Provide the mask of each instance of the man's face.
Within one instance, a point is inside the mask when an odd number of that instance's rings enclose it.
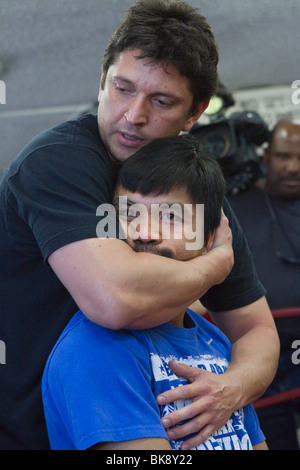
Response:
[[[274,135],[273,142],[269,150],[266,151],[264,160],[267,170],[267,178],[266,187],[269,192],[284,198],[300,198],[300,125],[286,124],[278,129]]]
[[[101,137],[111,157],[118,161],[124,161],[139,149],[154,139],[162,137],[176,137],[182,130],[187,131],[192,127],[209,103],[201,103],[196,111],[192,116],[190,112],[192,105],[193,97],[189,87],[189,80],[180,74],[176,68],[170,64],[165,70],[160,64],[151,63],[146,59],[137,59],[138,51],[129,49],[122,52],[108,70],[105,82],[104,89],[99,92],[98,124]]]
[[[115,198],[115,205],[121,226],[126,236],[127,242],[136,252],[144,252],[161,255],[178,260],[186,261],[204,253],[204,239],[203,230],[204,226],[202,206],[193,204],[190,197],[183,188],[173,189],[169,193],[160,195],[149,195],[145,196],[137,192],[133,193],[120,186],[116,188]]]

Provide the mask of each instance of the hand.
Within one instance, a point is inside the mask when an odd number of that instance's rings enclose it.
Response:
[[[233,250],[232,245],[232,233],[229,224],[229,222],[222,209],[220,224],[215,230],[213,238],[209,240],[207,244],[207,248],[208,252],[214,253],[217,251],[223,252],[223,256],[226,256],[223,260],[226,264],[228,272],[227,274],[229,274],[233,266],[234,262]]]
[[[188,422],[166,431],[170,440],[179,439],[194,433],[198,433],[184,442],[182,449],[185,450],[195,447],[206,441],[213,432],[223,426],[229,419],[232,413],[238,408],[237,404],[241,395],[241,387],[229,382],[225,374],[215,374],[204,370],[178,363],[174,361],[170,361],[169,366],[176,375],[186,378],[190,383],[167,391],[157,397],[158,404],[162,405],[176,401],[190,399],[192,403],[169,414],[161,420],[165,428],[169,428],[183,421],[188,420]]]
[[[189,260],[189,263],[199,265],[202,272],[204,259],[210,260],[209,266],[210,266],[209,272],[211,277],[210,278],[212,282],[209,287],[213,286],[213,285],[222,283],[232,270],[234,263],[234,255],[232,245],[232,233],[230,228],[228,219],[222,211],[220,223],[213,235],[210,236],[206,246],[207,253],[203,255]]]
[[[226,247],[227,249],[232,250],[232,235],[228,219],[222,209],[221,213],[221,217],[219,225],[215,230],[213,239],[210,242],[207,247],[208,250],[216,248],[220,246]]]

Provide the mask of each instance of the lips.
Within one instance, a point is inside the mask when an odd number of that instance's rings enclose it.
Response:
[[[136,147],[141,145],[144,141],[145,140],[135,134],[119,131],[118,134],[119,140],[121,144],[130,147]]]
[[[283,184],[285,184],[287,186],[298,186],[300,184],[300,180],[299,179],[291,178],[284,178],[286,179],[282,179]]]

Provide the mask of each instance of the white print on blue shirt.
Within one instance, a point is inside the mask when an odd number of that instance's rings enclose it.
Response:
[[[188,383],[184,378],[176,376],[171,370],[168,365],[169,361],[172,360],[194,367],[201,368],[216,373],[222,373],[228,368],[228,362],[225,358],[221,358],[210,355],[202,355],[178,359],[177,357],[169,356],[162,357],[151,352],[151,361],[157,395],[168,389],[184,385]],[[202,444],[194,448],[194,450],[248,450],[252,449],[250,438],[245,428],[244,419],[244,411],[241,409],[235,412],[224,426],[216,431]],[[162,417],[191,403],[191,400],[180,400],[160,407]],[[170,441],[171,447],[175,450],[180,450],[183,440],[177,440],[175,441]]]

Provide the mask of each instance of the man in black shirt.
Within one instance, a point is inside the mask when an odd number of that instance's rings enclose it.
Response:
[[[98,207],[111,202],[115,172],[118,166],[139,148],[155,138],[176,136],[180,131],[189,131],[205,109],[216,89],[218,53],[214,38],[207,21],[185,2],[149,0],[139,2],[131,8],[106,49],[99,98],[98,117],[87,115],[43,132],[25,147],[5,173],[0,188],[1,205],[0,220],[0,294],[1,302],[0,339],[6,344],[6,365],[1,365],[0,447],[4,449],[40,449],[49,448],[41,400],[40,380],[47,357],[62,330],[79,307],[90,320],[112,329],[127,328],[147,328],[168,321],[199,298],[212,313],[213,319],[233,343],[232,362],[226,373],[218,377],[195,369],[179,370],[191,383],[187,389],[172,391],[164,396],[165,401],[173,401],[186,391],[195,401],[194,406],[170,415],[171,425],[190,417],[188,430],[184,424],[176,428],[177,437],[196,432],[200,442],[225,423],[232,412],[257,398],[268,386],[276,370],[278,347],[277,334],[264,295],[264,289],[258,280],[244,237],[228,205],[224,207],[232,231],[224,218],[217,230],[212,248],[207,255],[185,262],[170,260],[144,253],[134,253],[124,241],[116,238],[98,238],[96,229],[99,222]],[[231,245],[231,231],[233,236],[234,266]]]
[[[271,134],[271,138],[268,146],[265,150],[264,160],[266,172],[265,184],[255,185],[247,190],[229,198],[231,204],[244,231],[252,253],[257,271],[267,291],[266,295],[270,308],[274,310],[300,307],[300,250],[299,246],[300,230],[300,123],[290,119],[281,119],[276,125]],[[299,401],[290,401],[274,406],[270,406],[258,411],[262,426],[269,438],[268,443],[271,450],[298,450],[296,410]],[[279,365],[275,379],[266,392],[268,396],[300,387],[299,365],[292,363],[292,342],[300,338],[300,321],[298,316],[293,318],[276,318],[276,325],[280,336],[281,350]],[[285,432],[283,437],[282,428]]]

